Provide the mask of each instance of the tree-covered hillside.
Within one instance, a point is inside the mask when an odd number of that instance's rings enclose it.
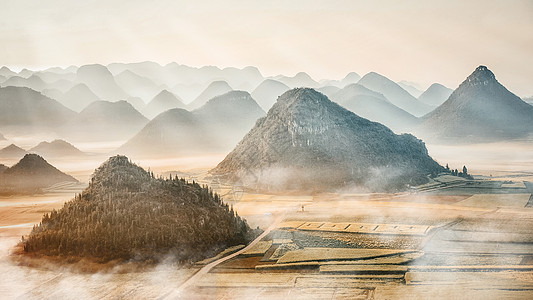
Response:
[[[178,178],[154,178],[153,174],[132,163],[124,156],[113,156],[96,170],[87,189],[81,194],[65,204],[63,208],[50,214],[45,214],[40,224],[35,227],[24,243],[25,252],[56,256],[91,257],[103,262],[115,259],[134,260],[158,260],[168,254],[183,262],[200,260],[227,246],[246,243],[253,234],[245,220],[239,217],[218,195],[194,182],[190,183]]]

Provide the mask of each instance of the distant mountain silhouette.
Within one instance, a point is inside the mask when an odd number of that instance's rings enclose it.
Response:
[[[64,93],[57,89],[53,88],[48,88],[50,89],[45,89],[41,91],[41,94],[45,95],[45,96],[55,100],[62,99],[62,98],[64,95]]]
[[[0,158],[9,159],[19,159],[23,157],[28,152],[23,149],[19,147],[14,144],[10,144],[10,145],[0,150]]]
[[[136,133],[148,123],[148,119],[135,109],[132,105],[125,101],[110,102],[106,101],[97,101],[92,103],[87,107],[81,111],[72,124],[75,129],[75,133],[71,138],[76,138],[80,133],[83,141],[83,139],[112,140],[117,140],[126,139],[132,136]]]
[[[217,141],[218,148],[230,150],[253,126],[258,119],[267,115],[264,111],[252,97],[248,92],[242,91],[232,91],[210,99],[204,106],[192,112],[198,116],[209,130],[212,140]]]
[[[43,188],[45,188],[57,183],[64,182],[78,182],[75,178],[62,172],[51,165],[39,155],[35,154],[26,154],[18,163],[11,167],[0,173],[0,193],[5,194],[17,193],[36,192]]]
[[[354,72],[349,72],[343,79],[339,80],[330,80],[326,79],[319,82],[321,87],[320,89],[327,87],[334,87],[340,89],[344,88],[348,85],[355,83],[357,83],[361,78],[358,74]],[[326,90],[329,92],[332,90]],[[318,91],[319,89],[315,89]]]
[[[114,77],[117,83],[125,92],[126,90],[129,95],[140,97],[145,102],[149,101],[163,89],[150,79],[139,75],[129,70],[125,70]]]
[[[287,85],[278,81],[271,79],[266,79],[258,86],[255,89],[251,94],[251,95],[257,102],[263,110],[268,111],[276,101],[279,96],[285,92],[290,89]]]
[[[224,81],[214,81],[192,102],[186,107],[191,110],[201,107],[203,105],[210,99],[228,92],[232,90],[228,83]]]
[[[118,86],[113,76],[106,67],[98,64],[94,64],[90,65],[85,65],[80,67],[77,71],[76,81],[80,83],[85,83],[101,100],[114,101],[126,99],[130,96],[122,89]]]
[[[57,99],[66,106],[74,111],[79,112],[85,108],[90,104],[96,101],[100,100],[96,94],[84,83],[79,83],[71,88],[65,93],[61,99]]]
[[[29,152],[35,153],[42,156],[47,157],[60,157],[77,156],[81,156],[85,154],[71,144],[63,140],[55,140],[50,142],[43,141],[36,146],[30,149]]]
[[[150,157],[189,154],[195,154],[208,152],[216,147],[215,143],[210,139],[210,134],[208,129],[198,117],[185,109],[175,108],[166,111],[158,115],[153,119],[133,137],[116,151],[127,154],[134,157]]]
[[[8,167],[2,164],[0,164],[0,174],[3,173],[7,168],[8,170]]]
[[[439,106],[446,101],[451,94],[452,94],[453,90],[446,87],[438,83],[434,83],[425,91],[417,99],[422,102],[430,105],[435,107]]]
[[[341,90],[342,89],[336,86],[325,86],[315,89],[317,91],[325,95],[329,98],[331,99],[335,94]]]
[[[423,90],[419,89],[417,84],[411,82],[405,81],[400,81],[396,83],[414,97],[417,98],[423,93]]]
[[[419,101],[396,83],[385,77],[374,72],[372,72],[365,75],[358,83],[371,90],[381,93],[393,104],[415,116],[419,117],[431,111],[433,107]]]
[[[143,110],[143,114],[150,119],[167,110],[175,108],[185,108],[185,105],[182,100],[172,93],[167,90],[163,90],[158,94],[147,104]]]
[[[396,132],[404,132],[412,128],[419,123],[417,118],[393,104],[381,94],[370,90],[363,86],[358,84],[351,84],[334,94],[331,99],[358,115],[369,120],[381,123],[392,129]]]
[[[533,107],[509,91],[497,81],[493,73],[486,66],[479,66],[449,97],[443,104],[424,117],[419,130],[427,139],[440,141],[457,140],[470,142],[474,141],[497,140],[521,137],[533,133]]]
[[[263,190],[291,190],[320,191],[356,186],[371,190],[388,190],[405,189],[408,184],[418,184],[427,181],[426,175],[442,169],[428,154],[423,142],[410,134],[397,135],[385,126],[360,117],[331,101],[321,93],[307,88],[297,88],[284,93],[269,111],[266,117],[258,120],[255,126],[211,173],[231,182],[240,181],[247,187]]]
[[[34,90],[24,87],[4,87],[0,89],[0,125],[4,133],[13,132],[26,133],[47,131],[61,127],[68,122],[74,119],[76,113],[54,100],[49,98]]]
[[[151,157],[159,155],[180,154],[217,153],[230,150],[255,123],[257,119],[265,115],[265,113],[246,91],[231,91],[227,93],[209,100],[204,106],[191,112],[181,109],[173,109],[163,112],[151,121],[135,136],[119,149],[122,153],[133,155]]]
[[[0,142],[2,140],[6,140],[6,139],[0,132]]]
[[[177,84],[172,87],[171,91],[177,96],[184,100],[184,103],[189,103],[193,101],[205,88],[205,86],[199,83],[195,83],[191,84]]]
[[[3,86],[27,87],[37,91],[41,91],[47,87],[47,84],[39,77],[35,75],[33,75],[28,78],[24,78],[19,76],[15,76],[11,77],[2,83],[2,87]]]
[[[146,103],[141,98],[137,97],[130,97],[126,99],[125,100],[125,101],[131,104],[134,108],[140,112],[146,107]]]
[[[14,72],[7,67],[6,66],[2,66],[0,69],[0,75],[5,76],[6,78],[14,76],[18,75],[16,74],[18,73]]]
[[[290,77],[282,75],[281,75],[274,77],[274,79],[281,82],[285,84],[291,88],[300,87],[307,87],[314,88],[319,86],[319,84],[306,73],[304,72],[298,72],[294,77]]]

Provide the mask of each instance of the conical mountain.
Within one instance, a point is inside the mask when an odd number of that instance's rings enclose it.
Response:
[[[254,90],[251,95],[263,109],[263,110],[268,111],[276,101],[279,96],[285,92],[290,89],[288,86],[281,82],[271,79],[266,79],[259,85]]]
[[[145,126],[150,121],[138,111],[129,103],[123,100],[118,102],[98,101],[94,102],[80,112],[72,123],[72,127],[73,131],[70,139],[83,140],[83,138],[105,140],[119,140],[126,139],[132,136]]]
[[[447,100],[452,93],[454,91],[438,83],[434,83],[425,91],[417,99],[422,102],[430,105],[435,107],[439,106]]]
[[[70,258],[94,260],[101,262],[116,260],[127,262],[148,260],[155,262],[171,258],[179,262],[194,262],[214,255],[227,247],[247,243],[254,238],[254,233],[243,219],[217,195],[212,193],[207,187],[202,187],[196,183],[190,183],[176,177],[155,179],[153,174],[132,163],[124,156],[114,156],[96,169],[88,187],[79,195],[65,204],[63,208],[44,216],[40,225],[36,226],[23,245],[25,252]]]
[[[478,66],[471,75],[467,77],[442,105],[424,117],[420,129],[421,133],[430,139],[445,141],[450,140],[477,141],[497,140],[521,137],[533,133],[533,107],[509,91],[497,81],[494,74],[485,66]]]
[[[231,150],[239,140],[241,140],[244,136],[254,125],[258,119],[267,115],[247,91],[231,91],[211,99],[203,106],[193,112],[209,130],[211,139],[216,142],[218,149]]]
[[[188,109],[192,110],[200,107],[205,104],[208,100],[233,90],[226,81],[215,81],[210,83],[204,91],[192,102],[188,104]]]
[[[358,83],[371,90],[381,93],[393,104],[417,117],[424,115],[434,109],[429,105],[421,102],[414,97],[396,83],[386,77],[374,72],[372,72],[365,75]]]
[[[35,146],[28,151],[34,153],[47,157],[57,157],[80,156],[84,155],[84,153],[71,144],[63,140],[55,140],[51,142],[44,141]]]
[[[100,99],[110,101],[116,101],[128,98],[129,96],[123,89],[119,87],[110,71],[104,66],[97,64],[93,64],[91,65],[85,65],[80,67],[77,71],[76,81],[80,83],[85,83]]]
[[[239,181],[249,188],[280,190],[309,190],[322,191],[355,186],[372,190],[386,190],[405,189],[408,184],[419,184],[427,181],[427,175],[442,169],[428,154],[423,142],[410,134],[397,135],[385,126],[360,117],[331,101],[322,94],[312,89],[298,88],[284,93],[269,111],[266,117],[258,120],[255,126],[211,173],[230,181]]]
[[[59,101],[69,108],[77,112],[79,112],[85,108],[90,104],[96,101],[100,100],[96,94],[92,92],[88,86],[83,83],[79,83],[68,90]]]
[[[0,149],[0,158],[9,159],[19,159],[23,157],[28,152],[23,149],[19,147],[14,144],[10,144],[10,145],[2,149]]]
[[[352,84],[347,86],[333,95],[332,99],[344,107],[358,115],[369,120],[382,123],[396,132],[404,132],[418,124],[418,118],[391,103],[381,94],[370,90],[359,84]]]
[[[2,172],[0,175],[0,189],[3,193],[10,192],[24,192],[33,191],[48,187],[57,183],[64,182],[78,182],[75,178],[62,172],[50,164],[40,156],[36,154],[26,154],[18,163]]]
[[[143,110],[143,114],[150,119],[151,119],[161,113],[170,109],[177,108],[185,108],[185,105],[182,100],[172,93],[167,90],[163,90],[152,99],[146,106]]]
[[[122,146],[117,150],[121,153],[125,153],[137,157],[149,157],[164,156],[182,154],[197,154],[201,152],[208,152],[215,148],[214,142],[210,139],[210,133],[203,122],[194,114],[184,109],[177,108],[166,111],[158,115]]]

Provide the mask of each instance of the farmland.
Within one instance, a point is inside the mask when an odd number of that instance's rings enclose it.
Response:
[[[512,172],[502,173],[502,179],[488,176],[474,182],[446,177],[430,189],[392,194],[376,194],[345,192],[304,195],[260,194],[217,183],[216,188],[241,216],[247,219],[251,227],[266,228],[273,225],[272,230],[247,250],[242,245],[226,249],[216,256],[185,268],[177,266],[170,261],[148,269],[131,272],[105,271],[93,273],[81,273],[67,266],[42,265],[38,268],[18,265],[9,254],[22,235],[27,234],[44,213],[59,208],[74,195],[75,187],[58,186],[42,195],[3,198],[0,204],[0,221],[1,249],[0,270],[11,275],[0,284],[0,293],[8,298],[65,298],[74,291],[87,298],[173,298],[178,295],[185,299],[232,298],[301,299],[388,299],[404,298],[406,294],[416,298],[481,298],[528,298],[533,288],[533,212],[531,197],[533,187],[529,181],[518,181]],[[207,184],[214,183],[203,167],[193,160],[188,169],[178,163],[154,169],[162,174],[175,174]],[[182,289],[181,285],[210,263],[214,266]],[[222,262],[216,263],[229,255],[236,255]],[[75,172],[87,174],[91,170],[79,170]],[[158,161],[156,165],[163,166],[166,162]],[[515,183],[505,183],[511,177]],[[516,171],[517,177],[524,173]]]

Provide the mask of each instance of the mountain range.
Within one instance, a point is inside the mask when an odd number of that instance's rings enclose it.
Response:
[[[424,115],[434,109],[429,105],[421,102],[414,97],[396,83],[389,79],[375,72],[372,72],[365,75],[358,83],[371,90],[381,93],[393,104],[417,117]]]
[[[200,108],[191,112],[179,108],[168,110],[160,114],[152,120],[137,134],[119,149],[123,153],[138,156],[152,156],[174,154],[217,153],[230,150],[255,123],[257,119],[266,114],[246,91],[231,91],[225,94],[213,98]]]

